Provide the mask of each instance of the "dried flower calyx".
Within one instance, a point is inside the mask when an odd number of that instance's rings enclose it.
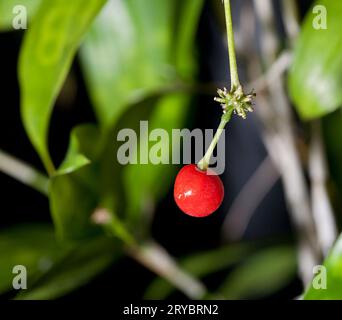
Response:
[[[228,112],[233,112],[244,119],[246,119],[246,112],[253,112],[253,106],[252,101],[255,96],[255,94],[253,91],[248,94],[244,93],[241,86],[238,87],[233,88],[229,93],[226,88],[216,90],[219,96],[214,98],[215,101],[220,103],[222,107],[224,114]]]

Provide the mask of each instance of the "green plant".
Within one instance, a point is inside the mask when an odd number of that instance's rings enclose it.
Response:
[[[340,240],[332,247],[337,231],[330,198],[338,212],[342,184],[340,143],[341,67],[340,49],[342,40],[340,32],[342,8],[338,1],[320,1],[329,11],[329,26],[327,30],[316,31],[311,27],[312,13],[308,14],[298,38],[293,0],[285,0],[281,12],[288,36],[283,43],[275,32],[272,10],[259,10],[265,6],[271,6],[270,1],[255,1],[255,12],[260,29],[259,48],[255,49],[247,31],[239,53],[249,59],[242,59],[253,82],[242,87],[238,75],[231,13],[229,0],[215,2],[222,17],[225,12],[230,67],[231,89],[219,89],[215,100],[222,105],[223,115],[213,140],[198,167],[207,171],[210,158],[224,128],[234,113],[244,118],[252,109],[252,98],[257,100],[256,114],[261,124],[265,145],[283,183],[285,197],[298,240],[296,249],[290,241],[252,244],[246,243],[229,244],[175,258],[151,238],[151,225],[155,207],[172,186],[176,168],[171,165],[138,164],[122,166],[115,159],[120,145],[116,138],[122,128],[138,129],[141,120],[149,120],[150,129],[162,128],[169,132],[174,128],[185,126],[194,92],[207,90],[209,86],[198,82],[198,63],[195,44],[199,20],[204,0],[49,0],[21,0],[28,10],[29,18],[20,51],[18,74],[21,97],[20,108],[22,124],[45,169],[44,173],[0,150],[0,170],[37,190],[48,198],[53,225],[34,224],[4,228],[0,231],[0,294],[11,291],[12,266],[19,262],[28,268],[29,290],[11,294],[17,299],[51,299],[63,296],[86,283],[127,255],[157,275],[146,290],[145,298],[167,298],[176,289],[190,298],[261,298],[280,291],[298,274],[307,288],[303,298],[341,299]],[[66,89],[65,83],[72,78],[74,60],[79,62],[96,120],[75,126],[70,133],[69,144],[63,160],[59,164],[50,153],[54,146],[49,145],[49,129],[54,106]],[[318,292],[311,287],[312,265],[320,263],[330,250],[325,262],[328,274],[328,290]],[[12,0],[0,0],[0,31],[10,31],[13,17],[12,8],[17,4]],[[283,72],[289,67],[288,90],[300,118],[298,122],[294,121],[284,84]],[[326,145],[332,177],[328,182],[323,141]],[[217,273],[224,281],[213,286],[206,280]],[[248,200],[259,205],[262,199],[252,198],[259,192],[248,192]],[[138,151],[141,144],[148,144],[148,137],[140,136],[136,146]],[[288,51],[294,52],[291,63],[287,61]],[[223,195],[216,194],[218,207]],[[136,156],[146,157],[145,150]],[[286,46],[286,51],[281,53],[282,46]],[[306,183],[306,172],[310,182]]]

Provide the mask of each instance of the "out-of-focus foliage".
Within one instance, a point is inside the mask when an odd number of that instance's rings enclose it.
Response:
[[[246,244],[241,244],[239,245],[233,245],[224,247],[206,252],[203,252],[195,254],[180,260],[180,264],[182,268],[197,277],[202,278],[211,274],[224,270],[238,262],[255,249],[254,246]],[[152,282],[145,293],[145,299],[164,299],[171,295],[174,292],[175,288],[162,278],[158,278]]]
[[[203,1],[160,1],[154,0],[146,2],[125,1],[117,0],[109,3],[93,24],[81,48],[80,55],[89,90],[100,125],[107,131],[118,121],[123,122],[120,116],[129,105],[163,89],[179,83],[184,79],[192,80],[194,71],[195,59],[193,48],[194,35]],[[116,181],[122,176],[122,181],[127,201],[124,207],[126,217],[130,224],[143,222],[141,218],[143,212],[154,206],[155,201],[168,189],[171,179],[172,166],[144,164],[125,167],[121,166],[119,171],[109,174]],[[151,108],[143,115],[139,110],[139,118],[134,111],[131,116],[138,120],[149,120],[149,131],[155,127],[162,128],[170,132],[172,128],[182,127],[186,115],[189,99],[186,95],[178,94],[171,94],[149,102]],[[148,135],[138,136],[137,148],[148,143]],[[136,156],[141,159],[149,154],[144,154],[148,150],[142,150]],[[113,162],[106,167],[113,172]],[[116,138],[111,132],[112,141]],[[116,182],[114,191],[119,187]],[[138,103],[135,108],[142,108]],[[135,126],[137,133],[140,126]],[[104,158],[111,158],[105,153]],[[175,19],[178,13],[181,18]],[[159,179],[161,174],[165,179]],[[140,188],[142,182],[145,188]],[[170,159],[166,158],[164,163]],[[191,64],[189,58],[191,54]]]
[[[150,128],[161,127],[168,131],[183,124],[190,99],[186,94],[172,93],[166,94],[164,90],[184,82],[191,82],[197,69],[193,43],[203,1],[160,1],[104,0],[78,1],[53,0],[48,2],[42,2],[38,10],[29,12],[32,23],[25,35],[20,55],[19,70],[19,79],[21,90],[21,110],[23,122],[29,137],[50,175],[49,194],[51,212],[59,238],[83,240],[79,245],[83,246],[73,259],[63,261],[63,267],[58,265],[36,282],[30,291],[19,297],[24,299],[53,298],[66,293],[85,282],[109,264],[114,254],[122,252],[116,244],[115,250],[103,244],[90,246],[88,238],[104,231],[92,223],[90,216],[99,207],[105,208],[121,219],[113,219],[112,223],[118,223],[116,230],[120,230],[122,221],[128,222],[134,232],[143,233],[144,225],[140,223],[138,229],[135,224],[148,219],[141,217],[146,206],[145,199],[149,199],[149,208],[153,207],[158,198],[169,187],[172,165],[164,167],[162,172],[160,166],[123,166],[117,163],[116,154],[120,143],[115,140],[120,129],[129,128],[139,132],[140,120],[150,120]],[[54,104],[72,64],[75,54],[83,38],[83,44],[80,52],[81,64],[98,123],[79,125],[71,131],[68,150],[60,166],[55,170],[47,147],[49,123]],[[106,2],[103,12],[97,15]],[[140,141],[148,141],[145,135]]]
[[[289,88],[290,94],[300,115],[304,119],[311,119],[320,117],[337,109],[342,103],[342,57],[341,53],[342,49],[342,34],[338,31],[342,29],[342,1],[321,0],[314,3],[325,7],[327,12],[327,29],[317,29],[313,27],[314,18],[323,13],[319,10],[314,14],[311,9],[308,14],[302,28],[295,50],[293,63],[289,77]],[[322,19],[315,22],[321,23]]]
[[[29,137],[49,173],[49,196],[51,212],[58,238],[80,241],[70,243],[56,241],[51,227],[35,225],[1,231],[0,236],[0,294],[11,290],[12,266],[20,263],[28,268],[29,289],[19,294],[17,299],[50,299],[59,297],[86,283],[111,264],[123,251],[122,244],[112,238],[102,238],[104,230],[92,222],[91,216],[97,208],[105,208],[115,217],[112,221],[114,233],[122,240],[131,233],[141,240],[148,234],[148,224],[155,205],[171,184],[174,167],[170,165],[141,164],[121,166],[116,159],[118,147],[117,134],[121,129],[130,128],[139,134],[140,120],[148,120],[149,130],[163,127],[169,134],[173,128],[182,128],[192,98],[189,94],[172,92],[175,87],[194,82],[197,69],[196,52],[194,45],[199,18],[203,4],[203,0],[23,0],[19,3],[28,7],[29,29],[25,34],[19,62],[19,78],[21,90],[21,110],[23,123]],[[317,3],[325,5],[329,13],[328,30],[315,30],[312,26],[313,15],[309,12],[297,45],[289,78],[289,86],[292,97],[303,120],[322,116],[338,108],[342,102],[342,59],[340,53],[342,46],[342,36],[335,31],[342,28],[340,16],[342,12],[341,1],[322,0]],[[231,299],[264,297],[281,289],[293,279],[296,271],[295,250],[289,246],[255,250],[254,246],[239,244],[197,254],[180,260],[180,266],[190,274],[203,280],[215,273],[231,270],[224,282],[216,287],[212,296]],[[80,45],[79,55],[81,66],[97,120],[97,124],[82,124],[72,130],[66,156],[56,171],[48,149],[49,122],[55,101],[67,76]],[[324,264],[328,269],[328,290],[319,291],[309,288],[304,298],[311,299],[341,298],[341,239]],[[336,167],[331,167],[336,181],[342,184],[342,151],[337,146],[335,138],[341,136],[341,116],[336,113],[324,119],[328,153]],[[162,278],[156,278],[147,289],[145,297],[159,299],[169,297],[176,289]],[[0,31],[12,30],[13,8],[17,3],[12,0],[0,0]],[[148,157],[148,149],[139,148],[144,145],[149,146],[148,135],[143,133],[137,136],[137,158]],[[160,155],[166,164],[171,154],[171,146],[169,153]]]
[[[256,253],[248,258],[243,264],[231,272],[218,290],[225,298],[230,299],[262,298],[280,290],[290,283],[290,281],[294,279],[297,269],[296,252],[294,247],[286,246],[281,247],[275,246]]]
[[[309,300],[341,300],[342,298],[342,236],[340,235],[339,239],[338,239],[324,263],[324,267],[327,269],[323,269],[318,270],[316,275],[310,286],[307,290],[304,296],[304,299]]]
[[[54,102],[62,86],[82,37],[93,19],[107,0],[90,0],[85,2],[81,0],[70,1],[66,0],[52,0],[50,1],[43,1],[35,17],[34,21],[26,33],[20,55],[19,72],[21,95],[21,111],[23,123],[29,137],[49,172],[53,173],[53,166],[47,146],[47,139],[49,122]]]
[[[20,292],[17,299],[44,299],[55,298],[69,292],[87,282],[97,274],[102,271],[112,263],[116,257],[120,256],[121,249],[111,239],[103,238],[96,238],[86,241],[81,244],[70,244],[58,242],[55,237],[54,231],[51,226],[43,224],[32,224],[13,227],[0,232],[0,293],[4,293],[13,289],[12,282],[16,274],[12,272],[14,266],[21,265],[25,267],[27,271],[27,289]]]
[[[33,285],[29,287],[29,290],[23,291],[15,298],[19,299],[29,300],[48,299],[52,299],[60,297],[81,286],[87,284],[90,280],[110,266],[113,262],[121,256],[122,250],[109,238],[100,237],[85,241],[81,244],[74,246],[72,250],[55,264],[46,274],[39,278]]]
[[[21,264],[27,268],[28,286],[39,276],[50,269],[55,262],[66,253],[68,249],[57,243],[52,228],[45,225],[25,225],[6,229],[0,233],[0,293],[6,292],[12,288],[12,279],[16,276],[12,272],[13,266]]]
[[[8,31],[13,30],[12,24],[14,16],[21,12],[14,11],[15,8],[22,10],[24,7],[26,10],[28,20],[27,23],[30,24],[42,0],[19,0],[21,1],[13,0],[2,0],[0,3],[0,31]]]

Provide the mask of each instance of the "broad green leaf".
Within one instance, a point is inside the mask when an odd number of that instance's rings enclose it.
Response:
[[[194,45],[196,37],[196,34],[200,16],[204,1],[202,0],[182,0],[178,2],[177,14],[178,20],[177,20],[174,43],[173,45],[175,49],[175,64],[178,72],[181,77],[192,82],[194,74],[197,72],[197,61],[196,50],[194,50]]]
[[[246,260],[241,266],[237,266],[228,276],[227,278],[218,290],[225,298],[230,299],[261,298],[271,294],[285,287],[295,277],[296,271],[296,253],[293,247],[284,246],[282,247],[274,247],[270,249],[266,249],[260,252],[255,254]]]
[[[120,257],[121,253],[121,248],[111,239],[101,238],[97,238],[90,241],[84,242],[78,245],[67,255],[46,274],[42,277],[36,280],[36,282],[25,291],[19,294],[15,299],[33,300],[54,299],[64,295],[79,287],[83,286],[90,282],[94,277],[110,266],[112,262]]]
[[[342,236],[340,235],[334,246],[325,261],[322,268],[317,269],[313,279],[304,296],[305,300],[342,300]]]
[[[150,134],[146,134],[142,133],[138,135],[138,142],[136,146],[136,157],[141,160],[145,158],[148,159],[149,164],[130,164],[122,168],[123,171],[125,192],[130,200],[127,204],[126,211],[128,223],[131,224],[141,223],[153,214],[153,204],[167,192],[172,181],[175,166],[171,163],[172,159],[172,152],[176,153],[180,153],[180,145],[176,145],[176,142],[171,140],[172,134],[172,129],[181,127],[185,122],[190,98],[183,94],[173,94],[161,98],[155,106],[148,122],[148,129],[149,133],[156,129],[158,130],[163,129],[167,136],[159,137],[157,141],[149,142]],[[162,162],[159,164],[151,163],[152,158]],[[144,188],[140,187],[143,182]]]
[[[341,53],[342,49],[342,35],[340,31],[342,28],[342,1],[321,0],[314,3],[317,5],[323,5],[327,11],[327,29],[316,29],[313,24],[316,22],[321,23],[319,13],[322,18],[322,10],[314,14],[311,9],[308,13],[295,49],[293,64],[289,76],[289,84],[290,94],[300,115],[304,119],[311,119],[320,117],[335,110],[342,105],[342,57]]]
[[[82,65],[96,114],[101,124],[107,128],[112,126],[114,121],[123,111],[126,106],[137,98],[162,86],[175,77],[175,72],[170,64],[170,57],[172,29],[172,15],[176,2],[168,0],[164,1],[154,0],[145,1],[139,0],[110,0],[91,27],[81,47],[80,54]]]
[[[12,227],[5,230],[0,231],[0,294],[12,289],[12,280],[17,275],[12,272],[14,266],[18,265],[22,265],[26,267],[27,273],[28,287],[30,287],[38,277],[45,273],[62,257],[69,252],[70,246],[60,244],[56,242],[54,232],[52,226],[41,224],[30,224]]]
[[[27,20],[27,27],[30,27],[30,23],[33,19],[38,8],[42,0],[0,0],[0,31],[9,31],[14,30],[13,25],[13,19],[20,14],[26,14]],[[23,11],[25,8],[26,12]]]
[[[200,253],[181,259],[180,266],[186,271],[198,278],[201,278],[210,274],[221,271],[235,264],[252,251],[253,247],[254,246],[242,244],[240,245],[232,245],[209,251]],[[156,278],[147,289],[145,296],[146,299],[165,299],[176,289],[165,280],[161,278]]]
[[[42,2],[36,15],[34,22],[27,31],[21,51],[19,63],[19,75],[21,91],[21,113],[24,126],[30,139],[40,156],[48,172],[53,173],[53,165],[48,151],[47,144],[48,127],[53,105],[70,68],[73,58],[83,36],[93,19],[107,0],[75,0],[71,1],[65,0],[51,0]]]

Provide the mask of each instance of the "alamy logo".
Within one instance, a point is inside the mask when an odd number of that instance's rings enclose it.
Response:
[[[327,29],[327,10],[325,6],[323,5],[317,5],[313,7],[313,11],[312,11],[315,16],[314,17],[312,23],[313,28],[317,30],[323,30]]]
[[[119,163],[123,165],[132,164],[152,164],[156,165],[163,164],[183,164],[198,163],[203,156],[205,150],[207,150],[214,135],[214,130],[210,129],[202,130],[197,128],[191,131],[188,129],[172,129],[170,132],[162,128],[155,128],[149,132],[148,121],[140,121],[139,135],[132,129],[126,128],[119,131],[117,137],[117,141],[123,142],[117,152],[117,159]],[[217,154],[212,156],[210,163],[212,169],[218,174],[223,174],[225,167],[225,138],[223,133],[217,145]],[[194,153],[194,159],[191,158]],[[138,142],[138,135],[140,138]]]
[[[27,29],[27,10],[25,6],[23,5],[17,5],[13,7],[12,13],[15,15],[12,22],[12,26],[15,30],[26,29]]]
[[[12,285],[15,290],[18,290],[27,289],[27,270],[25,266],[21,265],[15,265],[12,270],[12,273],[17,275],[13,277],[12,284]]]
[[[323,290],[327,289],[327,271],[325,267],[321,265],[316,265],[313,269],[314,279],[313,277],[312,283],[312,287],[317,290]]]

